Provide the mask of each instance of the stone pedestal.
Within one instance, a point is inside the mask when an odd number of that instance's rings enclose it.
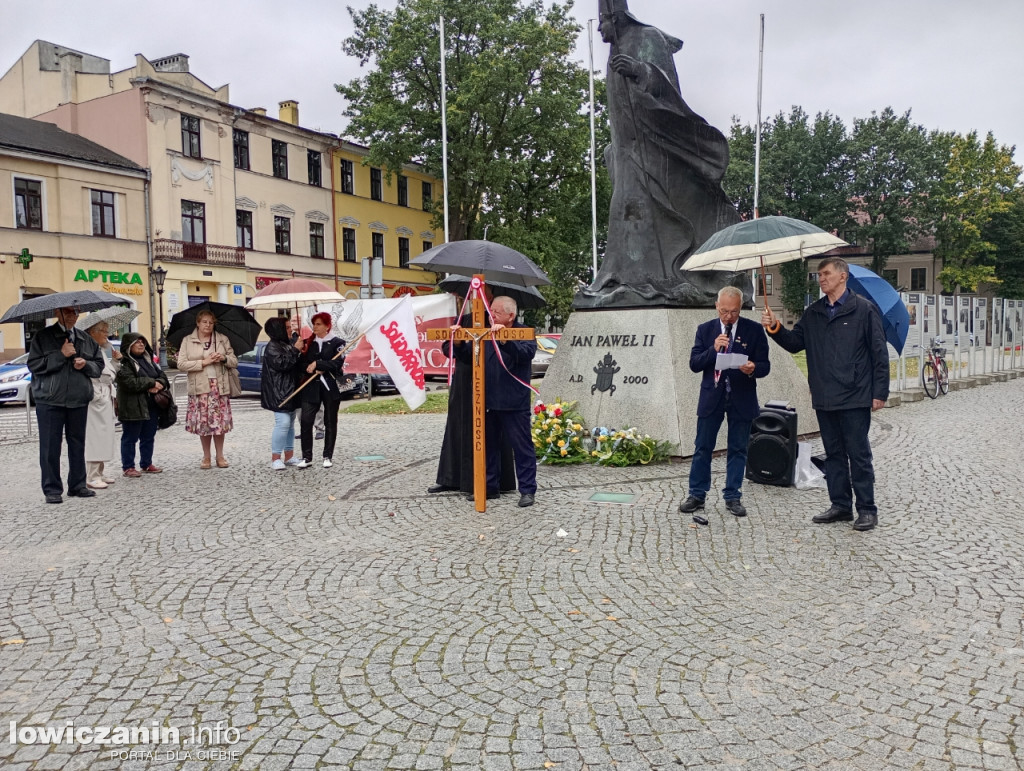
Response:
[[[539,389],[545,402],[556,400],[575,401],[588,427],[603,426],[610,428],[637,427],[654,438],[675,443],[683,457],[692,455],[701,374],[691,372],[688,361],[698,325],[717,316],[714,309],[638,309],[575,311],[570,317],[557,350]],[[773,400],[786,401],[797,409],[799,434],[818,432],[807,382],[791,355],[770,341],[771,375],[758,381],[758,393],[760,404]],[[716,449],[725,449],[726,433],[723,426]],[[744,311],[744,315],[759,322],[759,311]]]

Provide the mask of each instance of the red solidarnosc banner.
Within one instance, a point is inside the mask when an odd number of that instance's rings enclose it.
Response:
[[[448,377],[448,360],[441,351],[442,341],[427,341],[427,331],[431,329],[447,329],[452,325],[456,312],[454,296],[446,294],[411,297],[416,325],[422,369],[425,375]],[[364,337],[346,357],[344,369],[346,373],[361,374],[382,374],[386,371],[369,342]],[[335,322],[336,333],[350,315],[361,314],[364,319],[382,318],[389,308],[384,303],[393,304],[398,300],[389,298],[385,300],[349,300],[337,307],[345,307],[345,315]]]

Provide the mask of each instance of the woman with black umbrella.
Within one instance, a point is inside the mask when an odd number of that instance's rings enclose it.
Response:
[[[188,374],[188,406],[186,418],[186,431],[200,436],[203,452],[200,469],[211,469],[211,439],[216,451],[216,464],[218,468],[227,468],[229,464],[224,455],[224,437],[233,427],[230,399],[231,389],[228,370],[237,369],[238,360],[226,335],[218,335],[215,330],[216,317],[212,311],[204,310],[197,313],[195,330],[183,339],[179,348],[177,361],[178,369]]]

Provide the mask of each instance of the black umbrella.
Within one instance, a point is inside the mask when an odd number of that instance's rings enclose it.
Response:
[[[90,311],[121,304],[128,305],[124,297],[98,290],[77,290],[75,291],[57,292],[25,300],[9,308],[0,320],[0,323],[8,323],[34,321],[44,321],[55,316],[58,309],[68,307],[74,307],[81,311]]]
[[[236,355],[248,352],[254,349],[262,327],[244,307],[209,301],[205,301],[173,315],[171,319],[166,338],[168,344],[179,348],[184,338],[196,330],[196,319],[199,313],[205,310],[211,311],[216,319],[215,332],[227,336]]]
[[[488,282],[499,281],[524,286],[550,285],[550,281],[544,272],[531,260],[521,253],[498,243],[479,240],[466,240],[446,243],[432,248],[413,259],[409,263],[437,272],[444,272],[466,275],[483,274]]]
[[[487,280],[485,284],[492,289],[494,296],[508,296],[515,300],[519,310],[545,307],[547,303],[542,294],[533,286],[518,286],[507,283]],[[444,291],[464,296],[467,294],[471,278],[467,276],[450,275],[438,283],[439,287]]]

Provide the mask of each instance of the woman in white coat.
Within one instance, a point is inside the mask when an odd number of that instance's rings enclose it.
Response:
[[[121,354],[112,347],[108,339],[109,329],[107,322],[100,320],[85,329],[95,341],[104,357],[104,367],[100,377],[92,379],[93,397],[88,407],[85,446],[85,456],[87,471],[87,486],[94,489],[102,489],[115,482],[115,478],[105,471],[104,464],[118,456],[115,432],[116,421],[114,403],[116,374],[120,366]]]

